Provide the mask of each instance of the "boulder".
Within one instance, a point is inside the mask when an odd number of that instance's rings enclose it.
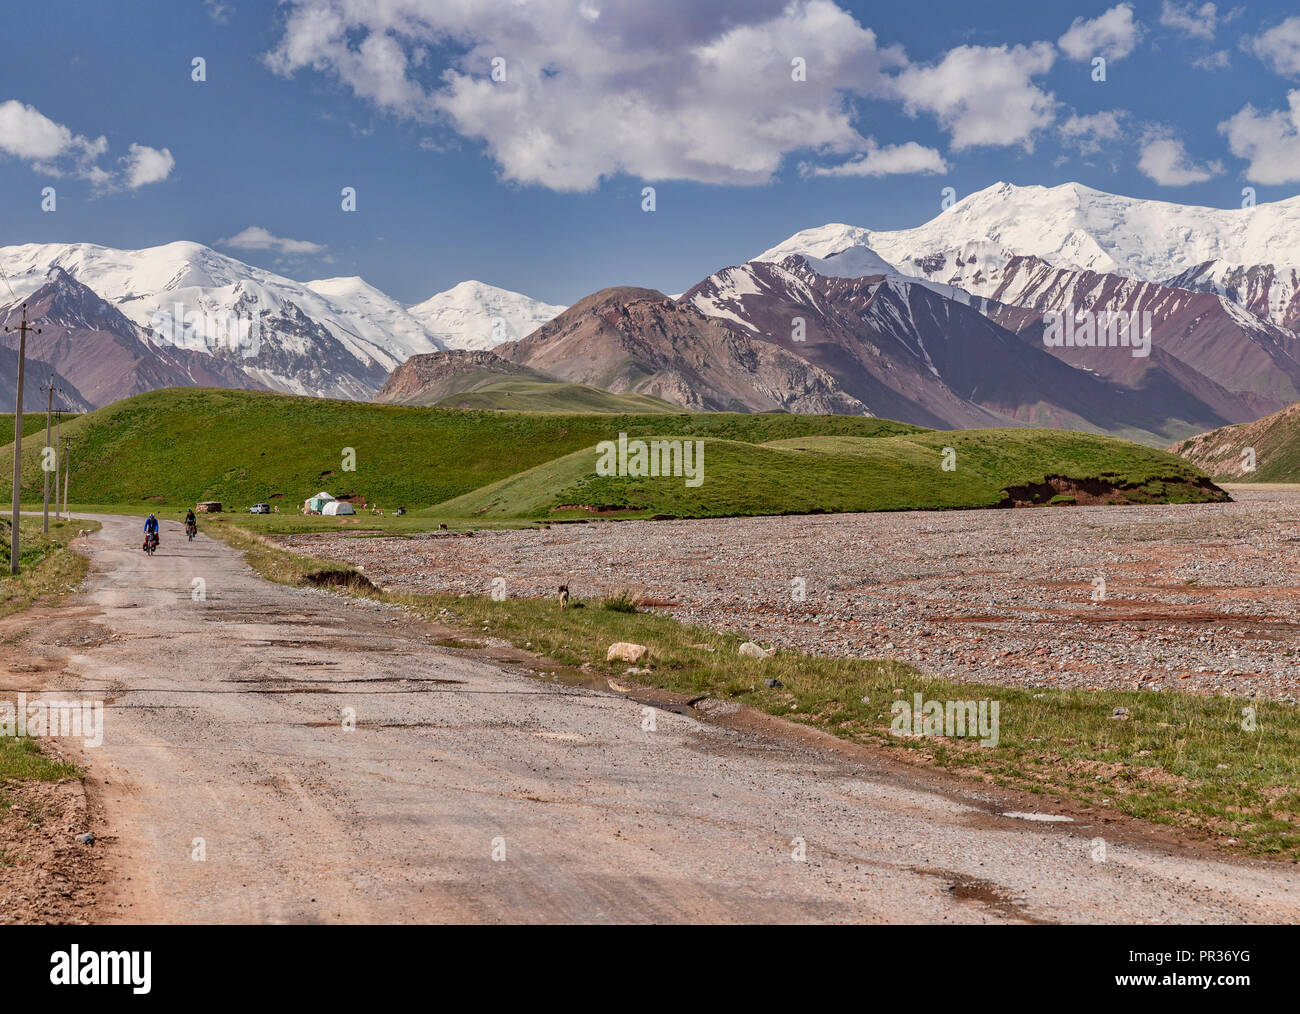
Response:
[[[743,656],[758,659],[764,659],[770,657],[771,653],[752,641],[746,641],[738,649],[739,654]]]
[[[606,661],[618,660],[633,663],[640,661],[649,652],[646,646],[628,642],[617,642],[608,647]]]

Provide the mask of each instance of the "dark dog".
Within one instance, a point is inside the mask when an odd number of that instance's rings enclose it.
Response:
[[[563,585],[559,587],[558,593],[559,601],[561,609],[565,609],[568,607],[570,600],[570,593],[567,585]]]

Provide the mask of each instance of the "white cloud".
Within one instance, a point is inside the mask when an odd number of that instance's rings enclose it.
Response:
[[[108,174],[94,164],[107,150],[107,140],[102,136],[93,140],[73,133],[69,128],[50,119],[33,107],[14,100],[0,102],[0,152],[28,163],[35,171],[52,176],[74,175],[100,184]]]
[[[304,240],[297,240],[275,236],[268,230],[259,226],[249,226],[232,237],[218,240],[218,244],[239,249],[270,250],[285,255],[301,255],[322,253],[328,248],[324,245]]]
[[[1217,29],[1218,19],[1218,11],[1215,3],[1206,2],[1197,7],[1191,2],[1182,4],[1169,0],[1163,0],[1160,24],[1174,29],[1188,36],[1206,40],[1213,40]]]
[[[134,143],[130,145],[129,154],[120,160],[125,163],[125,185],[131,189],[136,189],[144,185],[165,180],[170,174],[175,165],[175,160],[168,148],[158,149]]]
[[[233,14],[232,8],[227,4],[218,0],[205,0],[205,6],[212,21],[218,24],[225,25],[231,21]]]
[[[1300,89],[1288,91],[1288,109],[1263,113],[1248,104],[1227,120],[1218,125],[1218,130],[1227,137],[1230,151],[1236,156],[1248,160],[1246,178],[1258,184],[1285,184],[1300,181]]]
[[[1192,65],[1198,69],[1209,70],[1222,70],[1230,68],[1230,57],[1227,50],[1217,50],[1204,55],[1193,60]]]
[[[1217,161],[1199,165],[1192,161],[1185,148],[1184,143],[1167,128],[1158,127],[1147,130],[1140,142],[1140,155],[1137,168],[1145,175],[1161,186],[1183,186],[1207,181],[1223,173],[1222,164]]]
[[[770,181],[788,155],[801,149],[847,156],[868,152],[868,141],[854,126],[851,96],[887,96],[890,86],[884,72],[906,64],[901,49],[879,47],[875,34],[829,0],[662,0],[654,4],[587,4],[576,18],[570,0],[540,0],[511,6],[472,0],[288,0],[283,35],[266,62],[282,76],[309,69],[334,75],[357,95],[398,116],[453,126],[461,135],[481,140],[508,180],[570,191],[588,190],[618,172],[650,180],[683,179],[714,183],[752,184]],[[450,67],[435,66],[432,52],[457,51]],[[806,81],[791,80],[794,58],[806,60]],[[504,59],[505,81],[492,80],[493,59]]]
[[[1072,115],[1058,127],[1063,143],[1077,149],[1082,156],[1100,153],[1108,142],[1120,142],[1124,134],[1123,122],[1129,114],[1123,110],[1108,110],[1082,116]]]
[[[1300,76],[1300,16],[1293,16],[1255,37],[1245,40],[1245,47],[1273,69],[1276,73],[1287,76]]]
[[[1076,18],[1068,29],[1058,40],[1059,48],[1071,59],[1077,61],[1089,61],[1098,55],[1110,61],[1120,60],[1132,53],[1141,39],[1142,29],[1135,19],[1133,8],[1130,3],[1121,3],[1090,20]]]
[[[826,167],[801,166],[802,175],[820,177],[875,177],[904,174],[929,174],[947,172],[949,167],[938,151],[914,142],[907,142],[902,144],[873,147],[867,152],[838,165]]]
[[[76,134],[69,128],[52,120],[33,107],[15,100],[0,102],[0,155],[8,155],[25,162],[36,172],[53,177],[74,177],[86,180],[99,190],[113,189],[119,184],[115,174],[99,165],[99,161],[108,151],[108,142],[103,135],[93,140]],[[167,178],[176,163],[169,151],[132,143],[128,155],[119,160],[125,165],[125,184],[132,189]]]
[[[942,126],[951,133],[954,151],[977,146],[1003,146],[1020,145],[1031,150],[1033,132],[1054,122],[1056,106],[1055,97],[1031,81],[1034,76],[1045,74],[1052,66],[1056,55],[1050,43],[1038,42],[1028,46],[1001,47],[961,46],[949,51],[938,64],[926,67],[910,66],[896,78],[897,92],[910,116],[922,111],[934,114]]]

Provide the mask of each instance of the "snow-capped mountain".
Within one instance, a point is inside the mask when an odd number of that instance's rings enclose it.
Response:
[[[1053,266],[1218,292],[1273,322],[1285,325],[1300,322],[1300,197],[1241,209],[1212,209],[1111,195],[1072,182],[1051,188],[1000,183],[965,198],[925,224],[908,230],[878,231],[838,223],[805,230],[759,255],[756,260],[778,262],[792,254],[807,256],[822,274],[853,277],[860,259],[882,259],[902,273],[963,288],[976,295],[991,296],[1000,289],[1004,300],[1015,302],[1003,272],[1015,256],[1034,256]]]
[[[0,262],[20,298],[43,285],[50,268],[60,268],[118,308],[156,342],[224,359],[271,388],[295,393],[350,398],[368,398],[391,370],[414,354],[436,350],[442,346],[399,305],[359,279],[335,279],[303,284],[227,256],[200,244],[182,241],[140,250],[121,250],[90,244],[31,244],[0,248]]]
[[[53,371],[57,390],[54,406],[84,412],[132,395],[164,387],[201,386],[260,388],[264,386],[231,362],[210,354],[152,342],[145,331],[88,287],[55,266],[41,287],[6,306],[0,306],[0,323],[12,328],[21,318],[23,304],[34,330],[26,341],[28,388],[33,377],[43,379]],[[0,335],[0,342],[11,354],[18,348],[19,336],[12,331]],[[26,404],[44,407],[44,397]]]
[[[521,294],[470,279],[409,308],[410,315],[421,323],[430,335],[443,346],[454,349],[485,350],[526,336],[564,311],[567,307],[548,304]]]
[[[979,297],[949,298],[946,285],[879,272],[860,278],[827,275],[810,267],[820,259],[791,256],[778,263],[757,261],[720,271],[689,290],[681,299],[704,313],[779,346],[831,374],[839,387],[881,416],[936,427],[1026,424],[1121,432],[1155,442],[1164,432],[1190,433],[1227,419],[1251,417],[1256,400],[1221,391],[1189,368],[1172,377],[1165,356],[1148,372],[1148,360],[1124,356],[1134,367],[1113,380],[1098,369],[1119,357],[1058,356],[1041,341],[1041,312],[1004,307]],[[1211,303],[1220,297],[1183,291],[1189,302]],[[1145,397],[1133,397],[1135,387],[1141,387]]]
[[[327,300],[354,334],[382,347],[400,358],[435,350],[441,346],[420,321],[402,305],[374,286],[357,276],[310,281],[302,284]]]

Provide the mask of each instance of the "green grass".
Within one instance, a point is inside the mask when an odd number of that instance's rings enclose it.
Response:
[[[86,556],[66,548],[82,527],[98,531],[100,524],[90,521],[56,521],[51,518],[49,535],[43,534],[41,519],[24,516],[20,522],[19,553],[19,574],[9,574],[10,558],[9,522],[0,520],[0,617],[24,609],[38,598],[66,594],[81,584],[89,565]]]
[[[704,440],[704,482],[689,488],[682,478],[597,476],[594,446],[543,464],[420,513],[433,517],[490,519],[536,519],[584,516],[596,509],[625,516],[665,515],[691,517],[995,506],[1006,499],[1009,487],[1041,483],[1050,475],[1105,479],[1126,489],[1123,499],[1133,502],[1202,502],[1216,497],[1197,485],[1201,473],[1177,456],[1105,436],[1053,430],[995,429],[958,431],[928,431],[866,439],[850,436],[805,436],[758,444],[716,439]],[[946,447],[955,450],[954,469],[942,468]]]
[[[498,378],[465,391],[447,396],[436,403],[439,407],[475,410],[618,414],[681,414],[680,407],[650,396],[637,394],[616,394],[591,386],[528,378]]]
[[[76,776],[78,772],[75,764],[53,758],[42,752],[38,740],[28,737],[0,736],[0,785],[7,781],[23,781],[28,780],[53,781]],[[7,808],[6,797],[0,788],[0,813]]]
[[[9,575],[9,524],[0,524],[0,616],[10,615],[45,597],[61,597],[78,587],[84,579],[88,564],[86,556],[65,548],[80,528],[99,529],[98,523],[82,521],[51,522],[48,538],[42,532],[41,518],[24,517],[20,521],[19,556],[21,569],[18,575]],[[78,774],[74,765],[46,756],[35,739],[0,736],[0,785],[9,780],[57,780]],[[0,788],[0,812],[7,808],[7,798]]]
[[[732,414],[620,415],[464,411],[347,402],[252,391],[189,388],[160,390],[126,399],[65,424],[63,432],[76,438],[71,455],[71,499],[74,504],[116,504],[176,510],[202,500],[219,500],[236,511],[261,501],[279,504],[286,513],[296,512],[305,498],[324,488],[336,496],[361,495],[389,510],[403,505],[412,510],[451,499],[535,465],[569,454],[625,431],[631,434],[667,433],[756,442],[813,434],[875,435],[918,431],[914,426],[870,418]],[[40,498],[42,433],[24,440],[23,501],[30,503]],[[355,471],[343,471],[345,447],[355,449]],[[0,474],[12,467],[11,448],[0,451]]]
[[[1005,500],[1007,488],[1053,475],[1114,480],[1130,502],[1203,501],[1217,495],[1199,487],[1196,469],[1170,454],[1113,438],[1061,430],[1008,429],[936,431],[864,417],[709,413],[639,414],[467,411],[334,401],[262,392],[188,388],[157,391],[124,400],[71,421],[71,497],[81,511],[90,503],[175,518],[198,500],[220,500],[239,523],[261,531],[340,529],[418,530],[441,521],[456,526],[587,517],[593,507],[615,515],[691,517],[992,506]],[[705,447],[704,484],[689,488],[682,479],[597,476],[595,446],[622,433],[636,438],[700,439]],[[321,489],[379,504],[388,512],[382,520],[362,510],[356,517],[298,520],[301,501]],[[23,440],[24,502],[40,499],[42,432]],[[282,515],[250,519],[245,509],[259,500],[280,506]],[[955,469],[942,468],[946,446],[956,450]],[[11,447],[0,450],[0,473],[11,466]],[[397,519],[391,512],[400,505],[415,517]]]
[[[607,611],[623,613],[635,613],[639,611],[636,602],[629,591],[625,590],[604,598],[600,603],[600,607]]]
[[[1300,862],[1300,709],[1285,704],[1179,693],[1023,689],[935,680],[898,661],[825,658],[783,651],[763,660],[740,656],[736,650],[747,637],[687,626],[661,614],[594,608],[561,609],[554,599],[509,599],[498,603],[485,596],[369,594],[462,632],[447,640],[448,646],[470,648],[475,637],[500,637],[555,661],[562,671],[589,682],[602,675],[625,681],[626,664],[605,662],[607,646],[627,640],[650,647],[635,681],[693,698],[708,697],[735,702],[860,743],[889,749],[900,759],[1030,793],[1068,798],[1098,813],[1116,812],[1192,832],[1232,852]],[[999,701],[999,743],[990,749],[961,738],[902,738],[891,734],[892,704],[920,692],[926,700]],[[301,558],[237,529],[223,530],[234,545],[247,549],[249,563],[270,579],[298,585],[315,569],[340,569],[340,564]],[[1243,729],[1243,708],[1254,708],[1254,732]],[[1121,706],[1129,711],[1126,720],[1112,717]]]
[[[42,410],[38,412],[28,410],[23,412],[23,427],[24,435],[34,435],[39,431],[43,441],[46,423],[46,413]],[[14,413],[0,413],[0,439],[12,443],[14,431]],[[76,413],[63,412],[61,421],[65,424],[78,417]],[[53,433],[53,420],[58,416],[52,416],[52,435]]]
[[[1176,451],[1220,481],[1247,483],[1300,483],[1300,403],[1253,422],[1224,427],[1193,437],[1177,445]],[[1243,471],[1243,452],[1248,448],[1254,451],[1255,469],[1250,472]]]

